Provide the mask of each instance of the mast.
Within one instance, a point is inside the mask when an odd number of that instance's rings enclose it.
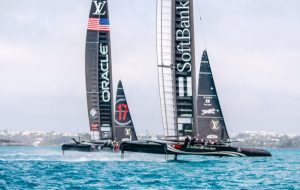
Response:
[[[110,31],[108,7],[107,0],[93,0],[91,6],[88,22],[87,31],[85,56],[87,104],[90,128],[92,140],[98,140],[113,139],[113,99],[112,76],[111,50],[110,37]]]
[[[206,49],[203,53],[201,62],[199,75],[198,92],[197,102],[198,108],[198,114],[197,116],[198,124],[197,128],[200,133],[198,138],[207,139],[211,139],[227,141],[229,138],[221,108],[218,97],[217,92],[214,81]]]
[[[193,4],[192,0],[157,0],[157,44],[158,66],[161,106],[165,136],[174,136],[179,137],[187,135],[192,135],[196,125],[195,114],[196,108],[195,99],[196,95],[195,84],[195,68],[194,47]]]
[[[196,69],[195,52],[195,46],[194,29],[194,15],[193,4],[193,0],[191,0],[190,4],[191,4],[190,14],[191,26],[191,31],[192,49],[192,55],[194,55],[192,58],[192,88],[193,106],[193,136],[198,136],[199,132],[197,126],[198,126],[197,113],[197,98],[196,77]]]
[[[123,86],[121,80],[118,83],[116,99],[115,108],[115,120],[114,137],[117,141],[121,141],[124,139],[129,139],[132,141],[137,141],[137,138],[135,130],[131,116],[128,104],[126,98]]]

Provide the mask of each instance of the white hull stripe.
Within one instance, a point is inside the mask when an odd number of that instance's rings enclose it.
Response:
[[[218,119],[222,119],[222,117],[216,117],[202,116],[197,116],[197,118],[211,118]]]
[[[244,157],[247,155],[237,152],[228,151],[224,151],[208,152],[187,152],[179,150],[174,148],[171,145],[167,145],[167,149],[170,151],[177,153],[183,154],[187,154],[202,155],[212,155],[210,154],[221,155],[232,156],[236,157],[239,156]]]
[[[201,96],[208,97],[215,97],[217,95],[213,95],[203,94],[199,94],[196,96],[200,96],[203,97]]]
[[[200,72],[200,74],[212,74],[209,72]]]

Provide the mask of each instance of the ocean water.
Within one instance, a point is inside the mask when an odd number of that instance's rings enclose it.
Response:
[[[0,189],[99,189],[132,189],[136,190],[141,189],[300,189],[300,149],[269,149],[274,157],[266,158],[216,157],[194,156],[178,156],[179,161],[173,161],[170,155],[167,161],[164,155],[153,155],[137,153],[125,153],[125,158],[122,160],[119,153],[101,152],[103,153],[90,153],[68,152],[63,156],[60,147],[10,147],[0,146]]]

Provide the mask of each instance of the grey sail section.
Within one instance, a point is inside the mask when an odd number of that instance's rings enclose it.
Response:
[[[113,104],[112,72],[111,56],[110,33],[108,5],[106,0],[93,0],[91,6],[88,22],[86,41],[86,52],[85,56],[86,81],[87,101],[89,121],[92,140],[111,139],[113,138],[112,134],[113,124]]]
[[[174,58],[173,53],[172,38],[171,34],[173,33],[172,22],[173,19],[172,14],[173,0],[158,0],[157,3],[157,57],[158,68],[159,84],[162,116],[164,133],[166,137],[178,136],[176,120],[176,105],[175,82],[173,65]]]
[[[178,137],[192,134],[194,128],[195,120],[194,122],[196,108],[194,103],[196,93],[195,89],[194,58],[193,25],[193,5],[191,0],[157,0],[157,49],[160,95],[164,132],[165,136],[174,136]]]
[[[229,139],[228,133],[226,127],[222,112],[217,93],[212,73],[207,53],[207,51],[204,51],[202,57],[200,68],[199,76],[198,91],[197,103],[198,107],[197,114],[198,124],[199,138],[206,139],[210,139],[221,140],[225,141]]]
[[[121,81],[119,81],[117,89],[116,101],[115,106],[115,120],[114,137],[116,141],[121,141],[126,139],[127,140],[136,141],[137,139],[136,133],[134,127],[129,108],[124,91],[123,86]]]

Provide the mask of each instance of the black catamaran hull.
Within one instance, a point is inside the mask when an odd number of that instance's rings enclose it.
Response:
[[[257,157],[261,156],[266,157],[271,156],[271,153],[267,151],[262,149],[248,148],[233,147],[225,145],[205,145],[187,146],[185,149],[182,145],[165,143],[145,142],[123,142],[120,147],[120,151],[121,150],[123,154],[125,151],[138,152],[146,153],[161,154],[187,155],[192,155],[215,156],[235,156],[244,157],[246,156]]]
[[[89,152],[99,152],[105,150],[113,151],[113,147],[114,146],[110,145],[95,143],[71,143],[69,144],[63,144],[62,146],[62,150],[65,151],[72,151]]]
[[[71,143],[69,144],[63,144],[62,146],[62,150],[65,151],[75,151],[88,152],[92,152],[92,150],[93,150],[91,145],[87,144],[81,144]]]

